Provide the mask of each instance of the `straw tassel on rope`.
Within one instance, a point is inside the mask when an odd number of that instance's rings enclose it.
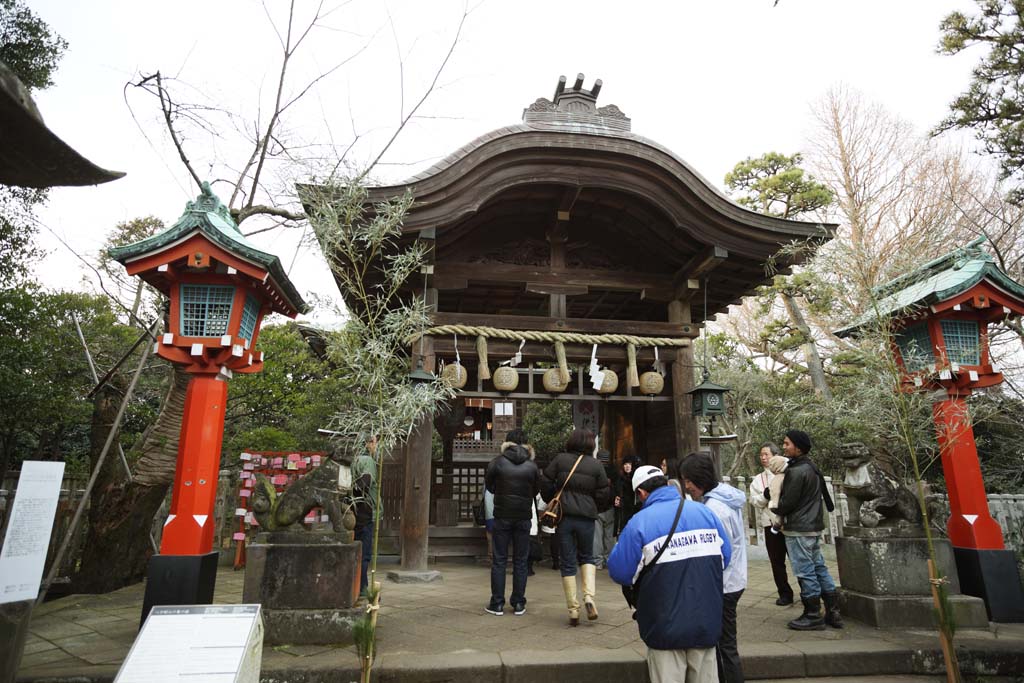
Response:
[[[640,384],[636,356],[636,345],[630,342],[627,346],[627,384],[631,387],[638,387]]]
[[[478,377],[483,380],[487,380],[491,378],[491,374],[488,365],[488,355],[487,338],[483,335],[478,335],[476,342],[476,346],[478,358]]]
[[[568,369],[565,348],[563,341],[555,341],[554,346],[556,358],[561,376],[561,381],[566,384],[570,381],[571,377]]]

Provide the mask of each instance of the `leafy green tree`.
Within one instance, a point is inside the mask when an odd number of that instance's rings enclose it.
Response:
[[[976,0],[979,13],[969,16],[959,11],[949,13],[940,24],[942,35],[938,49],[939,54],[955,55],[973,47],[979,47],[986,51],[974,69],[970,86],[951,103],[949,115],[939,123],[934,132],[939,133],[953,129],[972,130],[987,152],[998,158],[1004,179],[1010,177],[1017,186],[1024,180],[1024,46],[1024,23],[1021,16],[1024,4],[1016,0]],[[1017,187],[1010,195],[1018,202],[1024,199],[1024,189]]]
[[[225,465],[236,465],[238,453],[244,450],[319,450],[327,447],[327,440],[316,431],[330,424],[339,405],[347,400],[345,377],[325,359],[318,358],[301,335],[296,324],[290,323],[266,326],[261,330],[258,343],[267,360],[261,373],[235,376],[231,383],[227,408],[224,445]]]
[[[827,187],[809,175],[800,166],[803,157],[799,153],[789,156],[775,152],[769,152],[757,158],[748,158],[738,163],[725,177],[725,183],[739,204],[764,214],[786,219],[814,212],[829,206],[833,200],[833,194]]]
[[[527,434],[541,464],[546,462],[565,450],[565,445],[572,430],[572,404],[568,401],[554,400],[552,401],[532,401],[527,404],[523,420],[523,429]]]
[[[47,88],[53,84],[52,77],[58,62],[67,46],[67,42],[55,33],[20,0],[0,0],[0,61],[4,62],[30,90]]]
[[[260,426],[236,434],[226,443],[225,454],[229,464],[233,464],[237,459],[237,454],[246,451],[289,451],[300,450],[297,438],[292,434],[275,426]]]
[[[90,449],[90,422],[93,405],[84,399],[94,384],[75,325],[76,318],[91,346],[97,363],[101,368],[110,366],[127,347],[134,333],[118,322],[106,297],[71,293],[46,293],[34,288],[19,287],[0,291],[0,467],[2,472],[25,458],[66,461],[71,472],[87,472]]]
[[[0,0],[0,58],[30,90],[46,88],[52,84],[52,76],[67,43],[44,22],[32,13],[21,0]],[[0,288],[6,288],[25,278],[31,265],[41,255],[33,243],[35,229],[33,224],[32,207],[45,200],[46,190],[0,186]]]
[[[739,203],[765,214],[787,219],[822,210],[833,202],[833,193],[824,185],[805,173],[798,165],[802,158],[799,153],[789,156],[770,151],[758,158],[749,158],[737,164],[725,178],[726,186],[736,195]],[[815,394],[827,400],[831,398],[831,392],[811,329],[798,300],[798,296],[813,302],[812,290],[816,280],[807,274],[799,274],[791,277],[777,276],[772,286],[763,291],[768,301],[777,298],[782,302],[789,320],[786,336],[793,345],[800,344],[806,365],[802,370],[808,372]],[[774,327],[781,327],[781,323],[776,319]]]
[[[127,275],[124,266],[109,257],[110,250],[116,247],[134,243],[162,232],[166,227],[163,221],[154,216],[147,216],[118,223],[108,235],[100,252],[97,256],[97,267],[109,285],[104,290],[118,302],[129,315],[131,322],[141,327],[146,324],[142,320],[151,320],[158,314],[164,298],[140,278]]]

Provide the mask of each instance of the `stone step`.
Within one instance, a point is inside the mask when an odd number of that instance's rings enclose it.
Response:
[[[763,679],[764,683],[855,683],[902,683],[931,683],[948,680],[945,676],[931,676],[899,675],[889,676],[879,675],[881,676],[831,677],[818,677],[775,679]]]

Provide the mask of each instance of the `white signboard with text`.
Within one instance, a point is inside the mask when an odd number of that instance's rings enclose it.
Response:
[[[22,465],[10,519],[0,557],[0,603],[35,600],[38,596],[61,487],[65,463],[59,462],[25,461]]]
[[[232,605],[157,606],[152,609],[115,679],[115,683],[179,683],[183,680],[200,681],[207,683],[259,683],[262,652],[263,630],[259,604]]]

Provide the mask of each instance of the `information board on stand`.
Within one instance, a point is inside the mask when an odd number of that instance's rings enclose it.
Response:
[[[38,595],[60,492],[65,463],[59,462],[25,461],[22,465],[10,519],[0,557],[0,604],[19,601],[36,600]]]
[[[189,680],[207,683],[258,683],[260,677],[263,635],[259,604],[228,605],[158,606],[152,609],[115,679],[115,683],[168,683]]]

